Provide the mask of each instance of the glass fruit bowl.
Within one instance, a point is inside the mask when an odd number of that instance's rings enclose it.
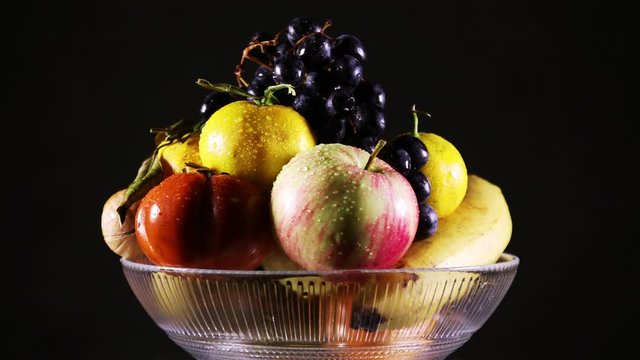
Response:
[[[153,320],[175,343],[197,359],[443,359],[460,347],[485,323],[505,296],[515,276],[519,262],[519,257],[505,253],[496,264],[466,267],[426,269],[302,271],[232,271],[163,267],[121,259],[125,276],[136,297]]]

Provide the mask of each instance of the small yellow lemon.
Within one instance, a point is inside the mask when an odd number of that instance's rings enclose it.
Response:
[[[199,149],[202,165],[217,171],[229,173],[253,182],[266,189],[270,189],[276,177],[284,165],[296,154],[315,145],[315,140],[305,119],[292,108],[279,105],[259,105],[249,101],[241,100],[226,105],[214,113],[207,121],[201,131],[199,145]]]
[[[460,153],[452,143],[437,134],[420,132],[418,135],[427,148],[429,153],[429,161],[420,169],[430,181],[431,187],[431,194],[427,200],[427,204],[431,205],[434,209],[439,218],[443,218],[452,213],[464,199],[467,190],[468,180],[468,176],[465,163]]]
[[[165,142],[161,143],[158,152],[161,157],[160,160],[165,177],[175,173],[182,172],[186,167],[185,163],[190,162],[190,163],[201,164],[201,161],[199,153],[199,134],[194,134],[183,142],[177,141],[165,146],[162,146]]]

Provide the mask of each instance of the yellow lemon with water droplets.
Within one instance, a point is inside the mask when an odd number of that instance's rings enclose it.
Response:
[[[261,105],[245,100],[241,100],[226,105],[215,112],[207,121],[200,132],[199,151],[203,166],[222,172],[226,172],[253,182],[269,190],[281,169],[294,155],[315,146],[315,139],[305,119],[292,108],[280,105]]]
[[[429,161],[420,169],[427,177],[431,185],[431,194],[427,200],[427,204],[431,205],[434,209],[439,218],[444,218],[453,212],[460,204],[463,200],[466,194],[468,183],[468,175],[465,163],[458,149],[450,142],[437,134],[420,132],[418,135],[419,139],[425,144],[429,153]]]
[[[188,170],[186,163],[200,164],[201,162],[199,151],[199,134],[193,134],[183,142],[175,141],[168,145],[164,145],[166,141],[161,142],[158,152],[160,159],[164,175],[166,177],[174,173],[182,172],[185,168]]]

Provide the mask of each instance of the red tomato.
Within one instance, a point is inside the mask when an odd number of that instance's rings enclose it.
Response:
[[[249,270],[257,268],[275,243],[269,215],[269,204],[267,195],[255,185],[232,175],[217,175],[209,176],[199,173],[176,173],[163,180],[160,184],[149,191],[141,201],[136,214],[135,228],[137,240],[141,249],[150,260],[157,265],[199,268]]]

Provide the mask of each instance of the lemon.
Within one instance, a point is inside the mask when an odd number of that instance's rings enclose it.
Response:
[[[165,146],[161,146],[158,151],[163,171],[165,177],[175,173],[181,172],[187,167],[184,163],[191,162],[189,163],[201,164],[201,161],[199,153],[199,140],[200,136],[198,134],[194,134],[183,142],[177,141]],[[166,141],[159,144],[163,145]]]
[[[432,206],[439,218],[444,218],[455,210],[465,197],[468,183],[468,176],[465,163],[460,153],[452,143],[437,134],[419,132],[418,136],[428,149],[429,155],[429,161],[420,169],[430,181],[431,187],[431,194],[427,200],[427,204]]]
[[[226,105],[214,113],[207,121],[201,131],[199,145],[199,151],[203,166],[222,172],[226,172],[256,183],[266,189],[270,189],[276,177],[284,165],[294,156],[298,153],[314,146],[315,140],[305,119],[292,108],[280,105],[259,105],[249,101],[241,100]]]

